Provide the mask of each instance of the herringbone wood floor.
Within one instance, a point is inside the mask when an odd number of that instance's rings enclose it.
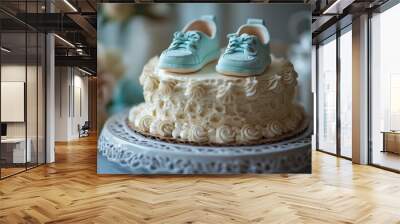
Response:
[[[40,167],[7,179],[0,181],[0,223],[164,223],[328,223],[400,223],[400,175],[368,166],[353,165],[348,161],[318,152],[313,152],[313,175],[269,175],[215,176],[155,176],[96,175],[96,140],[92,137],[81,141],[57,145],[57,163]]]

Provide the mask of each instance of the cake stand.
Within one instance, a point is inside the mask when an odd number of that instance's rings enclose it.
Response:
[[[250,173],[311,173],[311,135],[312,131],[308,122],[305,131],[289,140],[283,141],[277,143],[248,146],[228,146],[224,147],[206,146],[197,146],[193,145],[172,143],[149,137],[144,136],[132,130],[127,123],[128,112],[123,112],[112,117],[106,122],[100,136],[98,144],[99,156],[103,156],[109,161],[121,167],[129,174],[227,174]]]

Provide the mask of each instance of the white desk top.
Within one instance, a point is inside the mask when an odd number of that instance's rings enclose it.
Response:
[[[13,144],[17,143],[20,143],[25,141],[25,138],[2,138],[1,141],[1,143],[15,143]],[[29,137],[27,140],[28,141],[30,141]]]

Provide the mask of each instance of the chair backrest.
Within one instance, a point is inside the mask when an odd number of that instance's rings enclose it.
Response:
[[[89,129],[90,127],[90,122],[89,121],[85,121],[84,125],[81,127],[84,128]]]

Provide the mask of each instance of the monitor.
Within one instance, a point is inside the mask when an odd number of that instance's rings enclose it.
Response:
[[[7,136],[7,124],[5,123],[1,123],[1,134],[2,138],[3,136]]]

